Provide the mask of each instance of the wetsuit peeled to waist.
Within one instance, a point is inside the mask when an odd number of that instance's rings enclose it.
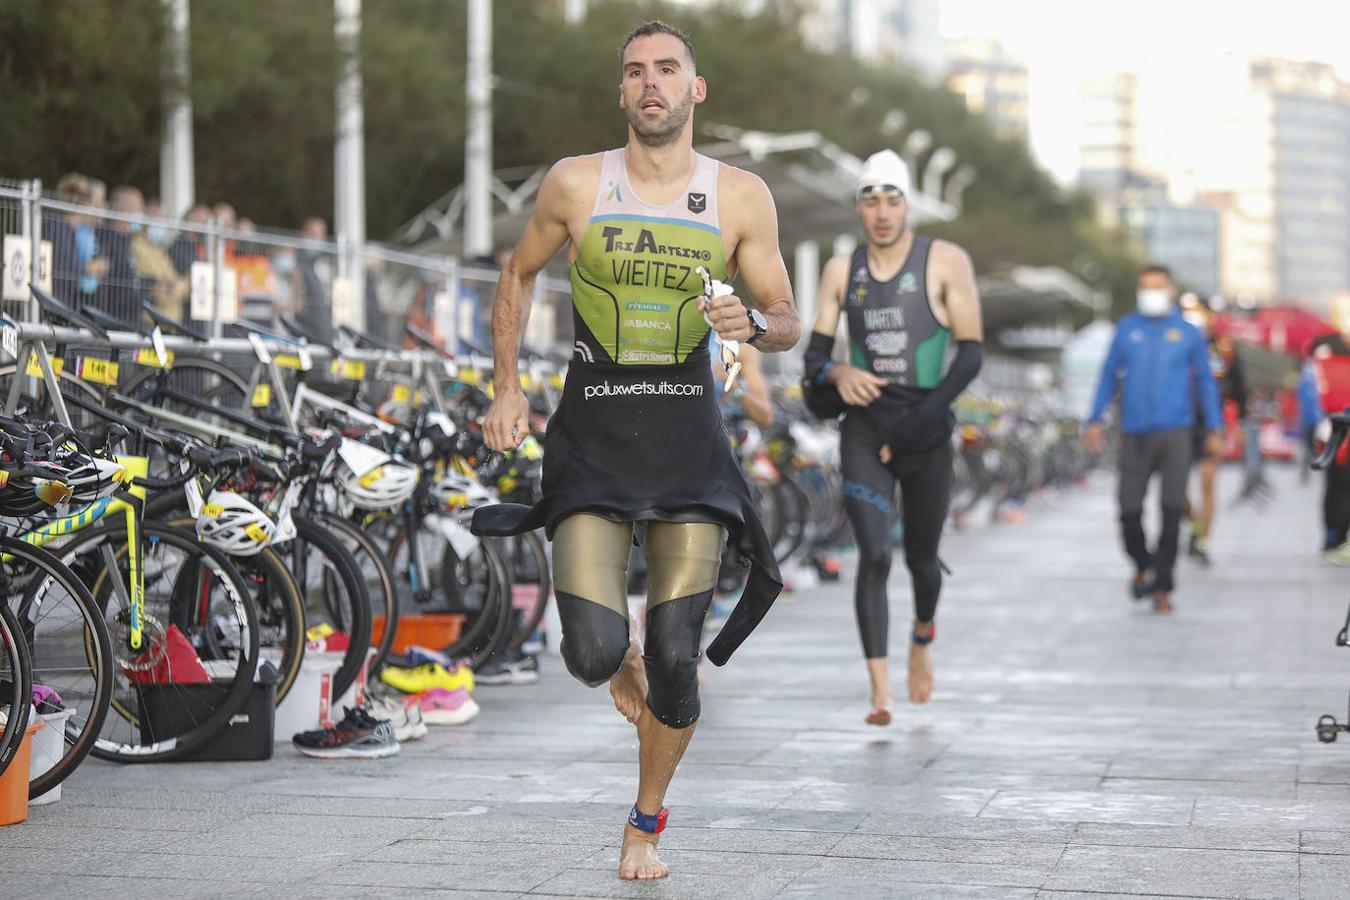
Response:
[[[717,405],[708,353],[708,327],[699,308],[704,285],[694,269],[701,265],[717,280],[727,278],[716,198],[717,162],[700,155],[687,191],[671,204],[653,207],[638,198],[629,183],[621,149],[606,153],[596,203],[571,271],[576,342],[561,401],[548,426],[544,443],[543,498],[532,508],[509,503],[477,510],[472,524],[476,534],[507,535],[544,526],[551,538],[561,520],[586,511],[616,521],[713,522],[726,527],[732,544],[752,565],[742,599],[706,653],[715,664],[723,664],[762,618],[781,589],[781,577],[743,475],[738,468]]]

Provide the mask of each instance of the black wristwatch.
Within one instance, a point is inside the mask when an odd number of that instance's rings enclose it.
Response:
[[[747,339],[746,343],[751,345],[768,333],[768,326],[767,319],[763,313],[757,309],[749,309],[747,310],[751,326],[755,331],[754,335]]]

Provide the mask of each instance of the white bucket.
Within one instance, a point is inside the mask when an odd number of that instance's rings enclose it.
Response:
[[[341,654],[306,653],[292,686],[276,710],[274,738],[275,742],[289,742],[294,735],[306,731],[312,731],[331,724],[333,678],[341,665]]]
[[[335,718],[340,716],[344,707],[356,708],[365,702],[366,688],[370,664],[377,652],[377,648],[370,647],[352,685],[343,696],[337,699],[333,704],[333,713]],[[336,657],[340,663],[344,654],[334,653],[329,655]]]
[[[33,712],[32,719],[41,720],[44,727],[36,733],[32,739],[30,762],[30,781],[45,773],[61,759],[65,751],[65,737],[67,720],[76,713],[76,709],[66,709],[58,712],[44,715]],[[59,784],[40,797],[29,801],[29,806],[39,806],[56,802],[61,799],[62,785]]]

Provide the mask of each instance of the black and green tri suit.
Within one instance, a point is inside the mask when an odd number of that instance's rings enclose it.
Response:
[[[891,562],[891,539],[898,484],[900,492],[906,564],[911,576],[916,621],[933,620],[943,579],[937,549],[950,502],[953,458],[950,415],[939,421],[914,416],[917,405],[942,379],[950,332],[934,315],[927,289],[927,265],[932,239],[916,235],[906,262],[893,278],[881,282],[870,273],[866,244],[853,253],[844,308],[848,323],[850,364],[887,380],[879,398],[866,408],[849,408],[841,424],[841,461],[845,506],[860,552],[854,603],[865,657],[879,658],[887,656],[889,615],[887,585]],[[893,459],[886,465],[878,459],[882,445],[890,446]]]

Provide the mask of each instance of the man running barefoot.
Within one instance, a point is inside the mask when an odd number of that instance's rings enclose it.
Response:
[[[902,497],[905,557],[913,588],[915,619],[910,641],[908,691],[912,703],[927,703],[934,687],[930,645],[935,636],[934,618],[943,577],[937,551],[949,504],[952,479],[952,403],[975,377],[983,360],[981,312],[972,265],[966,251],[951,243],[915,235],[907,223],[910,178],[907,165],[889,149],[867,159],[857,185],[857,206],[868,240],[852,254],[832,257],[821,274],[819,311],[806,353],[805,375],[817,385],[832,384],[847,408],[840,431],[845,505],[860,550],[854,603],[871,685],[871,709],[864,721],[887,726],[892,720],[892,696],[887,665],[888,611],[887,583],[891,562],[891,532],[897,483]],[[831,361],[840,315],[848,316],[849,363]],[[957,351],[944,374],[948,345],[954,338]]]
[[[483,423],[487,444],[497,450],[513,449],[528,432],[527,404],[517,382],[517,351],[523,328],[522,302],[539,272],[564,244],[569,244],[576,343],[561,402],[547,427],[542,500],[532,508],[506,504],[477,510],[474,531],[499,536],[544,527],[553,541],[553,582],[564,633],[560,651],[571,674],[592,687],[608,682],[617,710],[636,726],[639,742],[639,789],[623,835],[619,874],[626,879],[666,876],[655,846],[667,819],[663,798],[699,720],[698,675],[702,625],[714,591],[725,538],[751,564],[746,590],[706,655],[721,666],[763,617],[782,586],[771,548],[721,425],[708,349],[709,333],[771,353],[794,346],[800,330],[779,245],[776,213],[769,191],[758,177],[693,152],[692,112],[708,93],[687,37],[668,25],[651,21],[635,30],[622,45],[619,105],[628,118],[628,142],[623,148],[559,161],[542,182],[535,210],[499,283],[494,305],[495,399]],[[644,644],[631,639],[626,601],[627,570],[636,522],[646,558],[648,598]],[[721,282],[738,273],[759,307],[750,311],[734,293],[705,298],[704,273]]]

